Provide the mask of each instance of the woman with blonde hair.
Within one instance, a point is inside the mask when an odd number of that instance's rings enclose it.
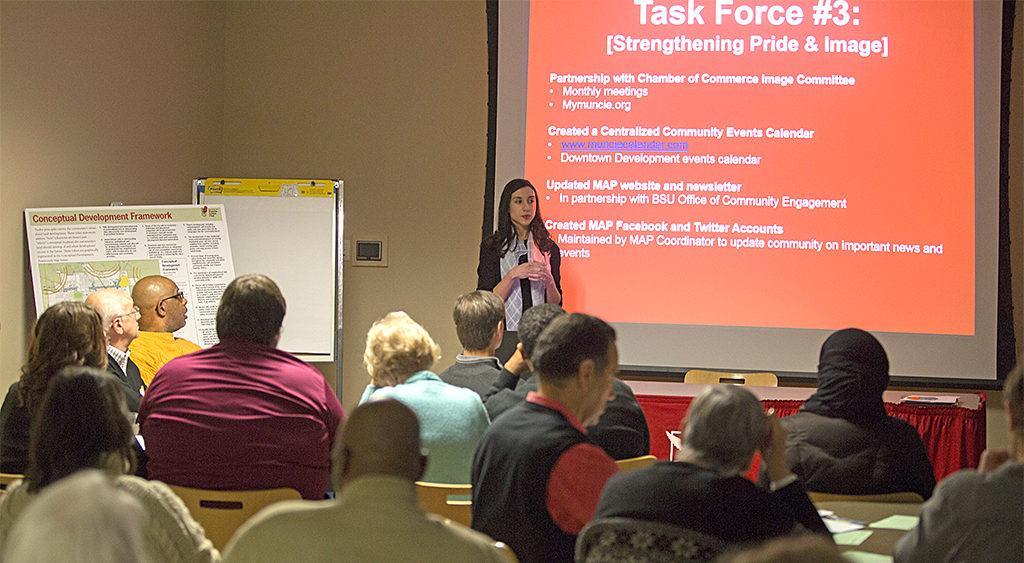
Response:
[[[403,312],[392,312],[373,324],[367,335],[364,364],[371,378],[359,404],[385,397],[398,400],[415,412],[420,422],[422,443],[429,453],[427,468],[423,477],[424,481],[451,483],[469,483],[471,464],[478,442],[489,425],[487,413],[478,395],[471,390],[447,384],[429,370],[440,357],[440,349],[424,328]]]
[[[29,432],[30,423],[52,378],[65,366],[86,366],[105,369],[107,365],[106,343],[100,314],[92,307],[80,302],[61,302],[46,309],[34,326],[25,364],[19,381],[11,385],[0,409],[0,472],[20,474],[25,472],[28,460]]]

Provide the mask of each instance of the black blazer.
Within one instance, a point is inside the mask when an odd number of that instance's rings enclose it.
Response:
[[[127,374],[122,370],[115,359],[108,352],[108,367],[107,371],[116,377],[120,383],[124,392],[128,409],[130,412],[138,412],[141,399],[140,389],[145,388],[139,369],[129,357],[127,364]]]
[[[500,256],[492,249],[485,244],[481,244],[478,266],[478,290],[492,291],[501,280],[500,265]],[[560,262],[561,256],[559,247],[552,241],[552,246],[549,256],[551,272],[557,288],[561,295],[562,291],[560,283]],[[564,302],[564,293],[561,298]]]

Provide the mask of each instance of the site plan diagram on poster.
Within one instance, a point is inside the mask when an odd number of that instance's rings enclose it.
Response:
[[[149,275],[163,275],[173,280],[188,300],[189,317],[185,327],[174,334],[206,347],[217,343],[215,319],[217,305],[225,287],[235,277],[224,210],[220,205],[178,205],[172,206],[105,207],[26,209],[25,216],[37,316],[50,306],[63,301],[80,301],[96,290],[113,287],[128,292],[138,280]]]

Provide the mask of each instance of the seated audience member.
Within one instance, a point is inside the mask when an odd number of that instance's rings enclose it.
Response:
[[[802,479],[809,491],[838,494],[873,494],[910,491],[917,493],[927,500],[935,486],[934,471],[919,433],[907,422],[887,415],[882,397],[889,380],[887,356],[881,344],[870,333],[857,329],[844,329],[831,334],[821,347],[818,369],[818,389],[804,404],[799,413],[781,419],[787,434],[787,461],[792,471]]]
[[[733,544],[762,541],[790,533],[797,524],[828,537],[829,533],[798,479],[785,464],[785,432],[776,417],[765,415],[762,405],[753,394],[739,386],[717,385],[708,388],[695,399],[680,427],[683,443],[675,461],[656,462],[653,466],[615,476],[609,481],[602,494],[595,518],[620,517],[667,523],[713,536]],[[759,448],[765,461],[772,485],[770,491],[759,487],[743,476]]]
[[[490,538],[436,515],[425,514],[420,508],[414,482],[420,479],[427,461],[420,450],[420,433],[416,415],[399,401],[385,399],[364,404],[355,409],[341,430],[334,451],[334,472],[340,491],[338,499],[318,502],[288,501],[278,503],[260,512],[239,530],[225,549],[225,560],[238,563],[292,561],[307,563],[343,561],[376,561],[383,562],[432,561],[450,563],[490,562],[501,563],[505,558],[492,547]]]
[[[470,474],[470,467],[476,447],[489,424],[489,420],[479,396],[473,391],[445,383],[429,369],[440,356],[439,348],[424,328],[403,312],[392,312],[373,324],[367,335],[364,364],[371,378],[359,404],[383,398],[392,398],[400,401],[413,410],[419,418],[422,444],[429,450],[429,462],[423,477],[425,481],[448,483],[468,483]]]
[[[171,359],[200,350],[198,345],[186,339],[173,337],[173,333],[184,327],[187,320],[187,299],[174,281],[158,274],[141,278],[133,287],[132,297],[141,314],[138,322],[139,334],[130,347],[132,358],[140,370],[141,376],[145,384],[149,385],[160,368]]]
[[[95,291],[86,298],[85,303],[95,308],[101,314],[106,340],[106,347],[108,359],[107,371],[116,377],[122,386],[129,411],[137,412],[141,398],[145,388],[139,369],[130,357],[129,345],[139,334],[139,308],[134,306],[132,299],[128,294],[117,289],[110,288]]]
[[[554,319],[567,313],[561,306],[554,304],[539,304],[524,311],[519,323],[520,328],[517,334],[519,340],[510,362],[519,360],[523,367],[522,372],[517,376],[510,370],[503,371],[484,395],[484,404],[492,421],[505,412],[523,402],[529,392],[537,390],[537,380],[533,373],[533,369],[529,361],[529,357],[540,334]]]
[[[276,284],[265,275],[251,274],[238,277],[226,287],[217,310],[216,327],[220,342],[214,347],[168,361],[148,389],[140,405],[139,420],[146,447],[148,476],[175,485],[196,488],[226,490],[248,490],[284,487],[296,489],[307,499],[322,500],[330,487],[330,446],[344,412],[333,390],[315,368],[277,347],[287,303]]]
[[[25,511],[14,526],[0,559],[9,563],[47,563],[57,561],[65,563],[131,563],[163,561],[165,559],[147,557],[141,527],[146,516],[140,503],[129,494],[116,488],[100,470],[82,470],[47,487]]]
[[[141,529],[144,550],[151,561],[183,562],[216,561],[219,555],[199,524],[192,518],[184,504],[165,484],[124,474],[134,470],[133,436],[120,384],[113,376],[94,368],[74,367],[66,369],[54,378],[33,422],[29,465],[23,481],[17,481],[9,486],[0,506],[0,544],[9,544],[15,541],[9,531],[47,490],[67,477],[83,469],[99,469],[110,475],[114,488],[127,494],[141,505],[143,515],[135,521]],[[90,561],[105,561],[103,557],[94,557]]]
[[[613,460],[588,438],[586,427],[595,423],[613,396],[612,383],[619,367],[614,330],[598,318],[582,314],[565,314],[552,321],[539,337],[531,356],[539,381],[538,390],[497,419],[484,436],[473,462],[472,482],[473,488],[472,521],[473,528],[510,545],[522,563],[572,561],[576,536],[593,515],[602,487],[618,470]]]
[[[36,322],[33,329],[26,362],[22,368],[20,380],[11,385],[0,409],[0,472],[24,474],[28,461],[30,422],[52,378],[64,367],[73,365],[107,368],[107,356],[100,314],[93,308],[81,302],[62,302],[47,308]]]
[[[1024,561],[1024,367],[1018,365],[1007,377],[1003,388],[1009,422],[1010,450],[986,450],[982,455],[978,470],[963,470],[942,480],[934,491],[934,495],[923,505],[918,525],[896,544],[893,553],[895,562],[942,561]]]
[[[587,428],[589,438],[614,459],[624,459],[646,455],[650,452],[650,436],[646,418],[630,387],[616,377],[613,382],[614,399],[607,404],[604,412],[595,424]],[[552,320],[567,313],[562,307],[554,304],[541,304],[524,311],[520,321],[518,334],[520,341],[517,347],[516,356],[522,356],[527,366],[523,373],[528,376],[524,382],[515,377],[505,377],[507,369],[493,386],[484,403],[492,420],[511,408],[523,402],[529,393],[538,389],[538,380],[529,367],[529,357],[539,336]]]
[[[500,377],[518,382],[519,373],[526,371],[525,363],[511,358],[503,368],[494,352],[501,343],[504,332],[504,322],[505,308],[501,298],[492,292],[478,290],[458,296],[453,315],[459,340],[463,347],[463,352],[457,356],[454,364],[439,374],[440,378],[447,383],[473,390],[483,398]]]

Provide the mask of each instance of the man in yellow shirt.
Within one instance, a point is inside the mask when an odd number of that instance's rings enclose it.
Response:
[[[144,382],[148,386],[159,369],[170,359],[200,350],[199,346],[187,339],[174,337],[173,333],[185,326],[187,318],[187,299],[174,281],[164,276],[155,275],[142,278],[135,285],[132,291],[132,298],[142,314],[138,322],[140,335],[130,344],[131,358],[138,367]]]

